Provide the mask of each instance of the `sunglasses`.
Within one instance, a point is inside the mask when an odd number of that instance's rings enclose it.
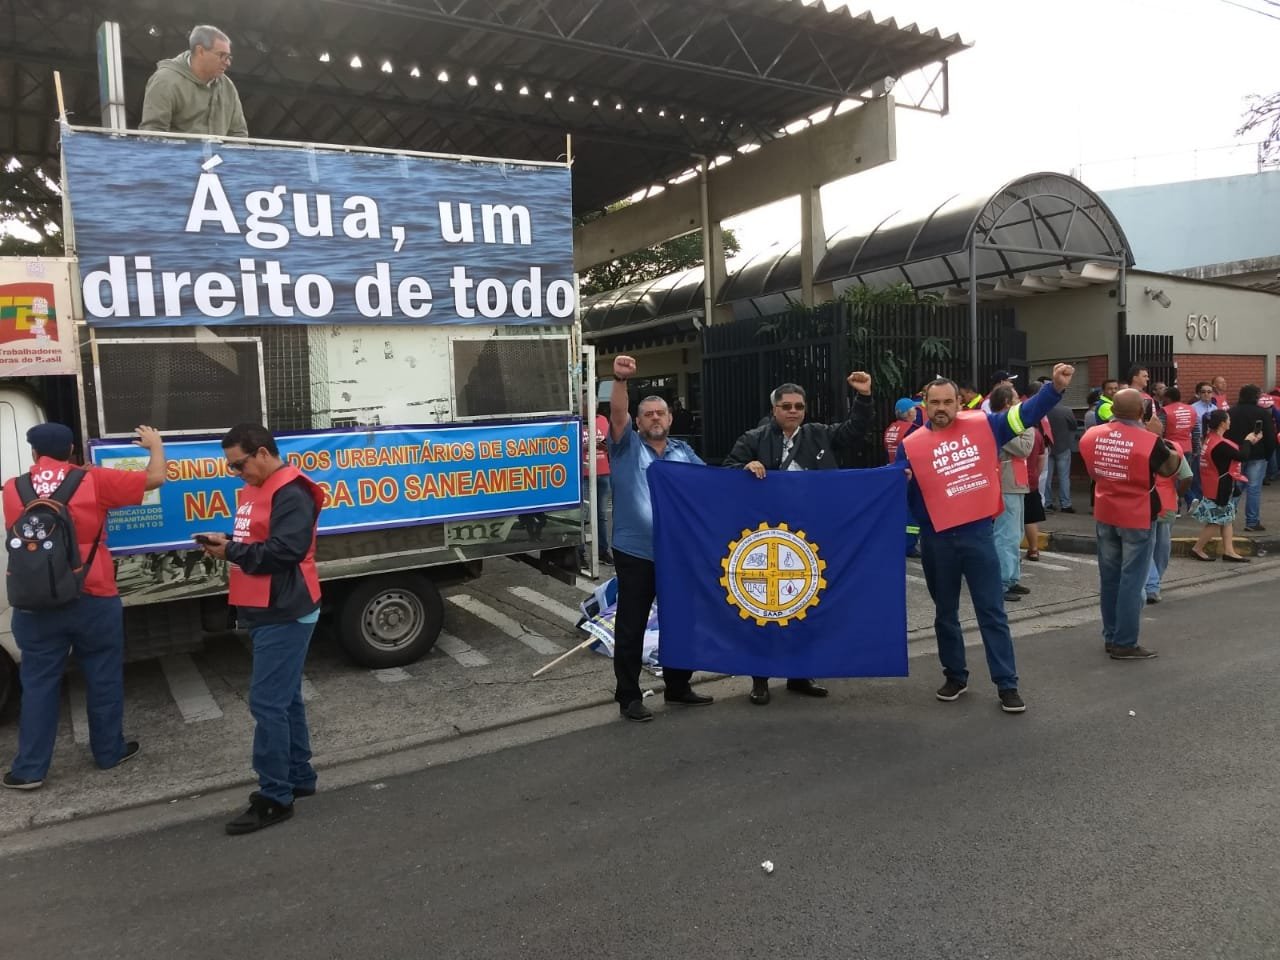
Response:
[[[230,471],[237,474],[241,473],[247,463],[255,454],[250,454],[235,461],[228,461],[227,466]]]
[[[776,405],[779,409],[786,411],[804,411],[806,407],[805,402],[797,402],[793,403],[789,402],[784,402]]]

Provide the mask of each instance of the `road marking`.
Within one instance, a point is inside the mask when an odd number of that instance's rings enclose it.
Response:
[[[317,699],[318,695],[313,683],[304,675],[301,680],[301,692],[304,703]]]
[[[185,723],[201,722],[221,718],[224,714],[215,700],[192,658],[184,653],[160,657],[160,664],[173,698]]]
[[[508,588],[509,592],[522,599],[556,615],[567,622],[573,627],[583,618],[581,612],[532,589],[524,586],[513,586]]]
[[[481,667],[486,665],[490,662],[488,658],[455,636],[441,631],[436,642],[436,646],[461,665],[465,667]]]
[[[1021,567],[1024,571],[1029,570],[1044,569],[1062,572],[1070,572],[1073,568],[1042,561],[1029,561]]]
[[[375,669],[369,671],[379,682],[389,684],[403,682],[412,679],[412,675],[402,668],[396,667],[391,668]]]
[[[598,588],[612,578],[604,577],[599,583],[580,577],[575,577],[574,586],[583,591],[589,594],[593,594]]]
[[[534,651],[543,655],[554,655],[564,651],[563,647],[534,632],[529,631],[509,616],[491,607],[468,594],[455,594],[448,599],[466,611],[490,624],[506,635],[524,644]]]
[[[1096,566],[1096,557],[1093,556],[1085,557],[1041,550],[1041,557],[1050,557],[1056,560],[1066,561],[1078,564],[1090,566]]]
[[[85,744],[89,742],[89,733],[87,713],[87,703],[86,690],[83,678],[78,675],[72,675],[69,679],[69,700],[74,742],[78,744]]]

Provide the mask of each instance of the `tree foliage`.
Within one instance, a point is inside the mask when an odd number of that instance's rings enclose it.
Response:
[[[1236,132],[1237,136],[1242,136],[1261,128],[1265,129],[1260,148],[1260,159],[1264,161],[1273,161],[1280,160],[1280,91],[1267,96],[1253,95],[1247,98],[1248,108],[1245,113],[1242,124]]]
[[[581,294],[585,296],[619,288],[644,280],[654,279],[701,265],[703,261],[702,237],[700,232],[695,232],[620,257],[587,270],[581,278]],[[739,243],[732,230],[724,230],[722,235],[725,254],[739,253]]]
[[[60,216],[60,207],[51,201],[51,191],[42,187],[33,174],[14,162],[0,168],[0,256],[55,256],[63,254],[62,238],[54,219]],[[39,235],[34,240],[4,229],[4,224],[16,223]]]

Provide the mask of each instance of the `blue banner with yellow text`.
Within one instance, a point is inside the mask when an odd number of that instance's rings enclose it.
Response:
[[[277,437],[281,457],[306,473],[324,488],[327,500],[319,521],[321,535],[508,514],[535,513],[580,505],[580,424],[577,420],[485,426],[369,429],[360,431],[284,434]],[[228,471],[218,439],[166,442],[167,480],[139,506],[110,511],[107,532],[113,554],[191,547],[193,533],[230,531],[241,480]],[[148,456],[133,444],[95,443],[90,447],[94,464],[121,469],[144,469]]]
[[[647,472],[654,510],[655,553],[662,665],[743,675],[795,678],[897,676],[907,675],[904,530],[907,518],[905,473],[900,469],[771,472],[761,481],[745,471],[656,461]]]

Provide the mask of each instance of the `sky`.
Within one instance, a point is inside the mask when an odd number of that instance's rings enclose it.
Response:
[[[1248,95],[1280,89],[1275,52],[1280,46],[1280,6],[1264,0],[1238,0],[1278,19],[1215,0],[973,0],[874,0],[874,5],[850,4],[856,13],[868,8],[876,17],[957,34],[973,46],[950,60],[951,112],[947,117],[897,110],[897,161],[822,188],[826,233],[851,223],[874,222],[899,209],[931,206],[954,193],[993,192],[1004,182],[1035,171],[1076,172],[1095,190],[1253,171],[1257,133],[1237,138]],[[799,201],[791,199],[728,221],[746,252],[799,238]]]

